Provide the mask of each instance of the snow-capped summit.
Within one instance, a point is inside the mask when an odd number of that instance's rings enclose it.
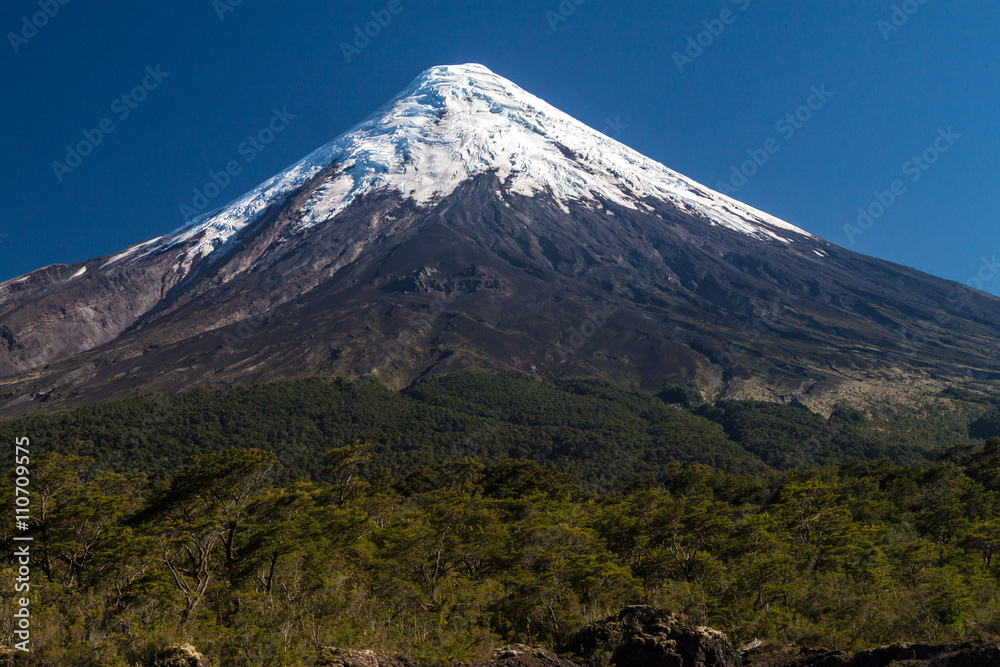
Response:
[[[360,124],[247,194],[172,233],[91,261],[51,266],[0,284],[0,378],[24,374],[4,390],[13,400],[0,404],[0,415],[90,401],[142,391],[178,391],[194,386],[260,382],[312,373],[353,376],[374,373],[398,387],[431,373],[469,368],[514,368],[551,378],[594,374],[656,392],[666,384],[698,383],[721,395],[818,395],[824,386],[851,396],[874,396],[873,383],[891,374],[1000,378],[1000,363],[991,355],[1000,323],[1000,301],[900,266],[852,253],[706,188],[571,118],[479,64],[431,68]]]
[[[462,183],[482,173],[494,171],[509,192],[525,195],[549,194],[566,212],[571,201],[599,207],[601,199],[631,208],[644,207],[648,197],[669,201],[704,218],[707,224],[720,224],[750,235],[788,242],[805,231],[696,183],[578,121],[479,64],[430,67],[372,116],[278,175],[224,207],[200,217],[163,240],[144,249],[148,252],[198,237],[198,243],[190,250],[193,256],[209,254],[256,218],[269,205],[279,202],[326,167],[336,165],[338,170],[315,192],[303,211],[302,226],[321,224],[332,219],[360,197],[380,189],[392,189],[420,205],[428,205],[452,193]]]

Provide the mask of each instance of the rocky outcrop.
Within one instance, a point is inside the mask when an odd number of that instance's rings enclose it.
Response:
[[[596,623],[581,630],[565,646],[566,651],[585,659],[584,666],[593,667],[612,665],[619,667],[742,667],[740,656],[725,634],[711,628],[688,625],[681,616],[647,606],[629,606],[617,615]]]
[[[322,650],[319,658],[316,663],[316,667],[417,667],[413,663],[379,654],[373,651],[344,649],[327,647]]]
[[[193,645],[186,643],[180,645],[171,647],[162,653],[151,663],[150,667],[209,667],[208,661],[197,651]]]
[[[819,649],[801,649],[789,651],[755,653],[745,657],[744,667],[890,667],[1000,667],[1000,645],[977,641],[955,641],[933,644],[919,644],[901,643],[859,651],[853,655],[842,652]]]
[[[563,651],[579,657],[580,663],[567,660],[542,647],[516,644],[494,650],[491,660],[458,663],[458,667],[1000,667],[1000,644],[981,641],[963,640],[933,644],[896,644],[850,653],[819,648],[803,648],[768,651],[753,650],[741,658],[725,634],[714,629],[687,624],[681,616],[646,606],[626,607],[621,613],[584,628],[562,647]],[[325,648],[316,667],[417,667],[414,663],[368,651]],[[151,667],[208,667],[203,657],[188,644],[170,649],[173,653],[154,663]]]
[[[744,667],[849,667],[852,663],[852,656],[846,652],[815,648],[803,648],[800,649],[754,653],[744,657]]]
[[[493,651],[492,661],[476,661],[458,664],[458,667],[578,667],[578,664],[560,658],[554,653],[541,647],[517,644],[499,648]]]
[[[1000,667],[1000,645],[976,641],[957,641],[933,644],[898,644],[861,651],[855,654],[851,667],[882,667],[890,665],[909,665],[925,667]]]
[[[683,616],[648,606],[629,606],[616,615],[583,628],[559,649],[561,653],[574,656],[574,661],[560,656],[544,647],[515,644],[494,649],[491,659],[458,663],[455,667],[1000,667],[1000,644],[983,640],[958,640],[936,643],[901,643],[863,650],[853,654],[821,648],[794,648],[777,651],[762,649],[758,641],[737,650],[725,634],[712,628],[689,624]],[[419,667],[415,662],[370,651],[325,647],[320,652],[314,667]],[[158,655],[147,667],[209,667],[209,662],[189,642],[171,647]],[[0,657],[8,656],[0,647]]]
[[[491,659],[458,663],[455,667],[1000,667],[1000,643],[967,639],[936,643],[901,643],[863,650],[853,654],[821,648],[794,648],[777,651],[762,649],[758,641],[737,650],[725,634],[712,628],[689,624],[683,616],[648,606],[628,606],[618,614],[585,627],[559,648],[560,653],[575,656],[574,661],[560,656],[544,647],[515,644],[494,649]],[[415,662],[370,651],[325,647],[320,652],[314,667],[419,667]],[[188,642],[162,651],[147,667],[209,667],[209,662]],[[0,657],[7,657],[6,649],[0,648]]]

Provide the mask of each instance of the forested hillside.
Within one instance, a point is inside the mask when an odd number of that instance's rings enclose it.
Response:
[[[154,395],[53,415],[0,423],[0,438],[30,437],[33,658],[45,665],[144,665],[167,646],[189,640],[220,666],[311,665],[320,646],[371,648],[437,665],[488,655],[494,645],[517,640],[557,647],[571,632],[630,603],[650,603],[724,629],[738,641],[757,637],[776,646],[813,643],[842,648],[1000,632],[1000,439],[995,438],[1000,411],[995,398],[955,389],[947,397],[962,409],[907,422],[875,421],[844,406],[827,418],[798,407],[748,401],[701,404],[682,388],[668,388],[658,397],[625,391],[598,380],[571,380],[550,384],[520,373],[459,373],[430,379],[396,393],[375,382],[313,379],[165,398]],[[0,478],[2,502],[13,507],[12,474]],[[8,620],[15,595],[9,588],[0,594]],[[9,646],[10,624],[0,624],[0,641]],[[13,526],[0,529],[11,555]]]
[[[110,473],[79,457],[45,454],[31,461],[35,508],[32,589],[32,665],[148,665],[168,646],[189,640],[216,666],[241,667],[314,665],[323,646],[364,648],[405,656],[428,666],[487,656],[495,645],[516,641],[556,647],[582,625],[614,613],[626,603],[646,603],[687,614],[692,621],[724,629],[737,643],[759,637],[767,646],[816,645],[850,649],[880,644],[1000,633],[1000,439],[992,439],[979,452],[953,451],[931,466],[899,467],[885,461],[770,474],[764,478],[735,477],[699,464],[663,466],[663,481],[642,483],[620,494],[591,494],[553,467],[516,459],[489,466],[464,458],[397,476],[383,469],[358,477],[371,451],[362,443],[329,451],[319,481],[269,486],[275,462],[273,453],[232,449],[194,458],[167,483],[152,489],[145,476]],[[0,641],[10,646],[15,593],[7,586],[0,593]],[[0,495],[7,507],[13,506],[13,483],[4,475]],[[0,537],[12,554],[12,525],[4,522]],[[0,575],[12,581],[12,563]]]
[[[727,401],[714,405],[667,404],[684,391],[666,390],[661,398],[623,390],[601,380],[568,380],[551,384],[518,372],[499,373],[462,373],[426,379],[401,392],[390,391],[376,381],[317,378],[217,391],[201,390],[169,398],[153,395],[81,409],[65,415],[31,417],[0,423],[0,436],[6,440],[28,434],[41,450],[92,457],[100,468],[126,474],[142,472],[154,480],[165,479],[191,456],[237,447],[273,452],[279,457],[273,478],[278,483],[319,478],[321,452],[360,440],[372,443],[372,467],[384,466],[401,475],[420,465],[444,463],[457,457],[473,457],[487,463],[516,458],[550,462],[591,490],[616,490],[642,478],[662,479],[673,463],[702,463],[728,473],[758,475],[770,470],[837,464],[849,459],[876,460],[884,457],[901,464],[927,463],[947,447],[981,444],[983,438],[1000,434],[1000,417],[995,399],[969,392],[948,396],[960,409],[927,413],[901,422],[873,422],[856,410],[841,406],[828,419],[802,408],[751,401]]]

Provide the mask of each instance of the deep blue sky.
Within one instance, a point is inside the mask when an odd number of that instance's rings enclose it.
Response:
[[[711,0],[692,2],[585,0],[552,28],[558,0],[439,2],[399,0],[402,11],[348,64],[340,46],[390,1],[338,2],[244,0],[219,18],[220,0],[178,0],[169,3],[69,1],[15,52],[8,34],[22,32],[22,18],[41,11],[37,0],[8,0],[0,12],[0,53],[3,215],[0,219],[0,280],[52,263],[85,260],[173,230],[184,222],[178,205],[192,202],[194,190],[235,159],[243,170],[212,204],[232,199],[357,123],[431,65],[479,62],[597,129],[711,187],[731,178],[731,169],[774,138],[767,162],[733,195],[840,245],[962,282],[977,274],[982,258],[1000,254],[1000,64],[1000,4],[993,0],[908,0],[906,23],[890,33],[878,23],[892,18],[894,1]],[[107,117],[115,128],[61,183],[51,165]],[[863,233],[850,240],[843,227],[898,179],[907,190]],[[242,141],[268,124],[276,107],[297,116],[252,162],[238,152]],[[932,146],[941,127],[961,136],[913,183],[903,163]],[[794,134],[775,123],[807,101],[814,85],[834,93]],[[122,104],[111,104],[147,78],[147,66],[169,73],[122,121]],[[720,16],[709,45],[680,71],[674,55]],[[982,287],[1000,295],[1000,274]]]

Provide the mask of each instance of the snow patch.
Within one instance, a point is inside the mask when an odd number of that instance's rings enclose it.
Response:
[[[99,268],[103,269],[132,255],[141,249],[151,245],[165,237],[161,236],[132,246],[117,254],[112,257]]]
[[[791,224],[704,187],[583,124],[479,64],[432,67],[369,118],[299,162],[224,207],[198,217],[146,251],[190,242],[185,265],[216,251],[269,207],[280,203],[325,168],[334,166],[330,177],[316,188],[303,207],[300,229],[326,223],[364,195],[377,191],[393,191],[421,206],[429,206],[477,175],[493,171],[515,193],[527,196],[549,193],[565,212],[570,203],[610,201],[627,208],[652,210],[645,199],[665,200],[705,220],[759,238],[791,243],[773,230],[812,236]],[[113,257],[106,266],[154,243],[149,242]]]

